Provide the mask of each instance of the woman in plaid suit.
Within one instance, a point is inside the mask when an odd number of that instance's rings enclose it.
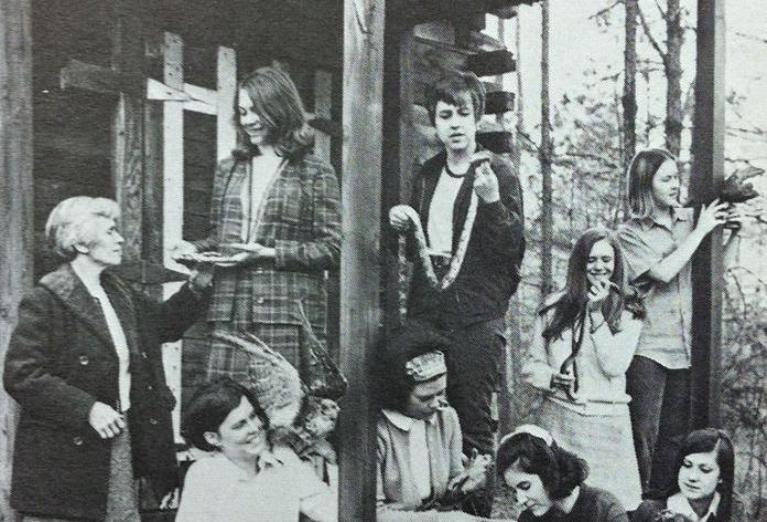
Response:
[[[302,370],[301,344],[306,341],[307,333],[302,327],[302,315],[306,316],[316,336],[323,342],[326,337],[326,295],[324,271],[338,267],[340,256],[340,196],[337,178],[332,167],[310,153],[312,138],[306,126],[303,105],[294,84],[287,74],[272,66],[256,70],[240,82],[236,102],[238,135],[241,146],[227,159],[220,163],[215,174],[211,208],[210,231],[207,239],[179,245],[176,250],[177,257],[196,252],[217,251],[228,255],[215,269],[213,296],[207,317],[214,330],[245,330],[253,333]],[[208,379],[225,374],[240,381],[246,376],[248,359],[231,346],[212,340],[208,363]]]

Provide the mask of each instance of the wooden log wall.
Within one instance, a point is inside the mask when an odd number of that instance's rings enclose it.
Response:
[[[0,238],[0,349],[0,375],[4,365],[5,355],[11,333],[16,323],[18,305],[25,291],[30,288],[33,280],[33,188],[30,174],[33,167],[32,140],[32,89],[31,7],[29,0],[0,0]],[[4,390],[0,390],[0,520],[12,522],[18,519],[9,504],[11,468],[18,408]]]

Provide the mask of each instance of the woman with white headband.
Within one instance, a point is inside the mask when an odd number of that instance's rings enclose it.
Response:
[[[516,502],[524,509],[517,522],[549,521],[566,522],[630,522],[625,509],[612,493],[584,484],[588,474],[588,464],[578,456],[559,447],[547,431],[535,425],[523,425],[501,441],[497,455],[497,470],[504,483],[513,491]]]

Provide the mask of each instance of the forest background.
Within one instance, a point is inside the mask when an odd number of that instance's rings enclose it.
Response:
[[[503,79],[507,89],[517,92],[517,109],[498,122],[484,122],[489,127],[500,125],[514,133],[519,169],[524,191],[528,248],[523,267],[522,284],[508,312],[508,333],[511,349],[509,394],[512,402],[500,416],[506,429],[533,418],[538,398],[519,380],[519,370],[530,339],[534,314],[542,295],[563,284],[569,250],[580,233],[592,226],[614,227],[623,220],[624,169],[634,150],[650,147],[666,147],[679,157],[685,185],[689,181],[694,97],[697,1],[691,0],[544,0],[539,6],[521,7],[517,18],[506,27],[488,18],[487,33],[500,38],[516,53],[518,72]],[[738,453],[736,467],[737,521],[767,520],[767,270],[766,200],[764,196],[747,203],[754,217],[743,227],[737,257],[726,267],[722,346],[723,361],[721,409],[724,427],[734,436]],[[767,105],[764,100],[767,84],[767,6],[763,0],[740,0],[726,4],[726,102],[725,175],[748,166],[767,168]],[[767,175],[751,179],[760,193],[767,196]],[[498,504],[499,515],[515,514],[503,499]],[[634,50],[624,54],[627,37],[637,43]]]

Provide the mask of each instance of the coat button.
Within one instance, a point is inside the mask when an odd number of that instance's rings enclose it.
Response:
[[[256,300],[257,303],[259,304],[263,304],[265,301],[263,297],[258,297]]]
[[[146,388],[148,391],[152,391],[153,390],[153,386],[150,384],[146,386]]]
[[[89,364],[89,359],[87,356],[83,355],[82,354],[79,358],[79,364],[85,366]]]
[[[77,446],[82,446],[83,442],[83,441],[82,437],[78,436],[75,436],[72,440],[74,445]]]
[[[143,351],[141,353],[142,358],[147,359],[148,357],[147,352]]]
[[[149,421],[150,424],[153,425],[157,425],[159,421],[155,418],[150,418]]]

